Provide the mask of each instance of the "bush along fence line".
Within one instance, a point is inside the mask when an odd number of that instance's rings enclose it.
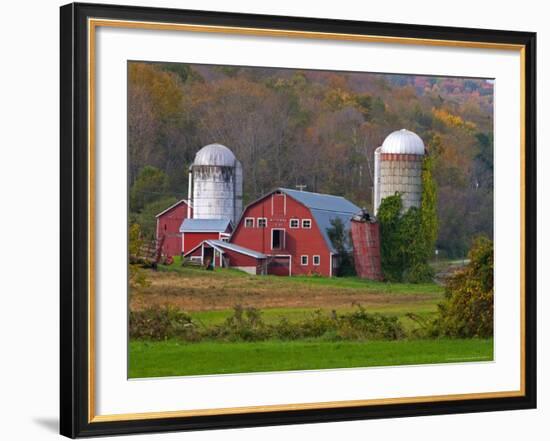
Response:
[[[237,305],[230,316],[221,324],[207,327],[196,321],[188,313],[172,307],[156,307],[130,313],[130,338],[159,341],[169,339],[177,339],[189,342],[196,342],[207,340],[234,342],[239,341],[291,340],[308,339],[343,340],[397,340],[407,336],[397,317],[375,313],[369,313],[359,305],[352,313],[338,314],[334,311],[327,313],[320,310],[313,312],[310,316],[298,321],[291,322],[285,318],[281,318],[277,323],[271,324],[265,322],[259,309]]]

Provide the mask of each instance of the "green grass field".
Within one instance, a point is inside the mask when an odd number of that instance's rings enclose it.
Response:
[[[173,265],[159,267],[159,271],[149,273],[151,285],[132,291],[130,305],[135,311],[154,306],[171,306],[186,311],[195,322],[207,328],[222,324],[232,313],[235,305],[258,308],[265,323],[274,324],[284,318],[290,322],[303,320],[316,311],[346,313],[356,309],[359,303],[369,314],[375,312],[398,317],[407,334],[420,325],[408,317],[409,312],[426,319],[436,314],[438,304],[443,300],[443,288],[435,283],[417,284],[373,282],[355,277],[344,278],[253,276],[233,269],[220,269],[209,271],[194,267],[183,267],[177,258]],[[469,361],[487,361],[493,358],[493,340],[463,339],[409,339],[393,341],[337,341],[320,338],[315,340],[243,342],[203,341],[196,343],[170,340],[162,342],[142,341],[131,341],[129,347],[129,374],[131,378],[314,369],[381,366]]]
[[[219,342],[183,343],[175,341],[157,342],[131,341],[130,346],[129,378],[137,378],[234,373],[361,367],[408,365],[415,364],[460,362],[473,361],[489,361],[493,359],[493,340],[467,339],[435,339],[433,340],[408,340],[357,342],[347,341],[338,342],[326,341],[271,341],[252,343],[225,343]]]

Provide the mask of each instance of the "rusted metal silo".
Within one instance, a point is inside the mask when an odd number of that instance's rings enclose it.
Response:
[[[351,233],[353,248],[354,261],[356,272],[359,277],[378,281],[383,280],[383,275],[381,267],[380,240],[379,224],[364,211],[352,217],[351,224]]]
[[[406,129],[402,129],[394,132],[387,136],[382,145],[375,150],[374,214],[377,214],[379,206],[384,198],[393,195],[397,192],[401,194],[404,212],[411,207],[420,207],[422,194],[422,167],[425,149],[422,139],[414,133]]]

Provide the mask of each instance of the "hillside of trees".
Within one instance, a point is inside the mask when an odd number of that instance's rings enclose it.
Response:
[[[450,257],[465,256],[473,237],[481,233],[493,237],[493,84],[487,80],[438,77],[182,64],[130,62],[128,66],[128,114],[130,202],[131,221],[139,223],[147,236],[154,232],[154,215],[174,202],[187,196],[187,171],[197,151],[204,145],[216,142],[229,146],[243,164],[245,204],[277,186],[293,187],[303,184],[310,191],[341,195],[370,210],[372,206],[373,180],[373,152],[392,131],[407,127],[422,137],[433,159],[433,175],[437,186],[439,227],[437,247]]]

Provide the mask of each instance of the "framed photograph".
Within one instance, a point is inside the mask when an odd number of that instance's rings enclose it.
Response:
[[[69,437],[252,426],[533,408],[536,404],[536,266],[535,33],[87,4],[68,4],[61,9],[61,433]]]

